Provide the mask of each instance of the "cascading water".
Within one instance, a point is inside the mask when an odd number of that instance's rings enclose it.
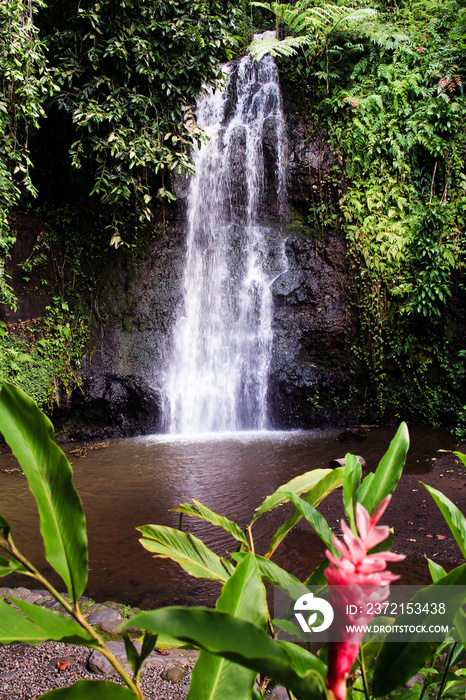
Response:
[[[277,69],[272,58],[266,57],[258,63],[247,57],[225,68],[225,91],[210,93],[197,103],[197,120],[209,139],[194,155],[195,173],[190,182],[187,216],[187,246],[184,276],[183,299],[173,331],[172,357],[166,378],[167,409],[170,433],[192,433],[267,428],[266,394],[272,343],[272,281],[284,268],[283,242],[275,228],[265,225],[265,212],[279,221],[285,210],[286,191],[284,174],[285,131]]]

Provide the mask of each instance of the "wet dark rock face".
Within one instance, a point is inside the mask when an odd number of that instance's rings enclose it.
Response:
[[[346,415],[343,405],[348,389],[348,381],[346,377],[347,361],[345,346],[347,323],[344,289],[346,278],[344,259],[344,244],[336,236],[325,243],[298,239],[289,239],[286,247],[289,269],[275,280],[273,288],[275,310],[274,347],[270,374],[269,389],[270,423],[275,428],[310,428],[343,421]]]
[[[139,376],[123,376],[101,373],[87,376],[84,381],[81,392],[76,392],[70,405],[65,408],[57,408],[52,417],[56,430],[71,439],[86,440],[97,438],[112,438],[124,436],[132,436],[161,432],[160,395]]]
[[[78,425],[82,426],[82,437],[127,436],[163,432],[163,376],[167,361],[171,328],[175,309],[181,297],[183,254],[183,240],[179,232],[182,227],[177,221],[172,221],[166,235],[158,238],[149,245],[144,261],[135,269],[119,272],[120,281],[109,301],[110,309],[107,321],[101,323],[94,334],[93,349],[84,366],[84,395],[76,391],[66,413],[61,419],[66,432],[74,437],[79,435]]]

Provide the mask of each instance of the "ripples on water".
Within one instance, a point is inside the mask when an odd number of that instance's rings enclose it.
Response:
[[[349,451],[363,456],[369,468],[374,470],[395,433],[395,429],[372,429],[366,441],[346,446],[335,441],[341,429],[303,432],[251,432],[190,436],[158,435],[115,441],[108,448],[88,451],[87,456],[79,458],[71,454],[75,483],[84,504],[88,526],[90,565],[88,594],[98,600],[113,599],[145,607],[171,603],[212,605],[218,594],[219,586],[190,577],[169,560],[155,559],[139,544],[136,527],[150,523],[178,526],[178,514],[167,512],[182,502],[189,502],[194,498],[218,513],[235,520],[242,528],[249,523],[256,508],[265,496],[296,475],[315,468],[327,468],[331,459],[342,457]],[[34,502],[21,473],[0,471],[0,511],[10,522],[15,540],[30,558],[49,574],[48,566],[44,559]],[[323,548],[316,536],[300,526],[277,550],[278,562],[290,571],[309,573],[321,560]],[[418,474],[426,473],[438,448],[451,449],[455,446],[452,436],[445,432],[411,427],[411,444],[406,471]],[[233,549],[236,543],[225,533],[203,521],[184,516],[183,525],[220,554]],[[285,510],[279,509],[259,519],[253,529],[258,551],[264,552],[273,533],[285,519]],[[0,470],[14,467],[14,458],[3,450],[0,454]],[[2,585],[30,585],[30,581],[10,578],[2,579]],[[75,443],[64,447],[66,453],[76,447]]]

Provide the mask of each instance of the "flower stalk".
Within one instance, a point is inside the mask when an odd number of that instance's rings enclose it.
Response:
[[[359,535],[355,535],[344,521],[342,520],[343,542],[333,534],[332,542],[340,557],[327,550],[326,554],[330,564],[325,573],[329,586],[332,604],[339,629],[338,634],[340,641],[329,643],[328,659],[329,663],[326,681],[326,685],[332,700],[347,700],[346,680],[357,657],[364,634],[364,629],[370,622],[374,613],[366,611],[375,609],[374,604],[368,608],[367,603],[381,603],[389,597],[389,584],[399,577],[386,570],[387,561],[401,561],[405,556],[387,551],[383,551],[370,554],[369,552],[389,536],[389,527],[377,525],[389,503],[392,496],[387,496],[376,509],[371,517],[368,512],[359,502],[356,506],[355,519]],[[355,615],[350,615],[349,610],[356,610]],[[359,627],[359,631],[354,631],[355,626]],[[367,694],[367,685],[365,681],[365,691]]]

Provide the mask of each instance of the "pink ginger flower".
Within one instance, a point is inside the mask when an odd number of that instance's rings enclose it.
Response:
[[[348,632],[348,625],[368,625],[373,615],[365,612],[368,602],[374,603],[368,608],[374,611],[375,604],[384,602],[389,596],[389,584],[399,578],[386,570],[387,562],[403,560],[405,556],[386,551],[369,554],[367,552],[389,536],[389,527],[376,525],[390,502],[391,496],[387,496],[376,509],[371,517],[366,509],[359,502],[356,506],[355,516],[359,537],[355,535],[344,521],[342,520],[343,542],[333,535],[332,541],[337,551],[342,555],[339,559],[327,550],[326,555],[330,563],[325,573],[330,589],[330,595],[338,628],[338,635],[341,641],[329,643],[326,685],[335,700],[346,700],[346,681],[358,653],[365,632]],[[348,613],[350,605],[352,611],[357,610],[352,616]]]

